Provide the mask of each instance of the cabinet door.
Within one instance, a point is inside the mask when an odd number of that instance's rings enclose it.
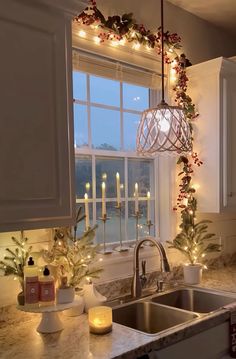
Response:
[[[0,2],[0,41],[1,47],[0,86],[1,90],[0,99],[0,231],[16,230],[26,228],[40,228],[72,223],[75,211],[73,137],[71,74],[71,23],[62,12],[56,11],[37,2],[9,0]]]
[[[223,167],[223,190],[222,194],[223,196],[222,200],[223,208],[227,210],[236,210],[236,142],[235,138],[236,132],[236,74],[231,72],[232,73],[228,73],[222,77],[222,112],[223,124],[222,133],[225,134],[222,145],[223,147],[223,155],[222,159]]]

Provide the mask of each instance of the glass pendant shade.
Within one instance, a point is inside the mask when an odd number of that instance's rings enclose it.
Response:
[[[174,152],[178,153],[191,151],[192,149],[191,131],[188,123],[185,119],[184,112],[180,107],[174,106],[170,106],[165,103],[160,103],[157,107],[145,110],[142,115],[138,128],[136,145],[138,153],[143,154],[154,154],[158,152]]]

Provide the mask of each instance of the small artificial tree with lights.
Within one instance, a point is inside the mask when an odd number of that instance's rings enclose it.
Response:
[[[196,191],[192,183],[193,165],[201,166],[202,162],[198,158],[197,154],[191,154],[194,159],[193,163],[190,163],[189,159],[184,156],[180,156],[177,163],[183,167],[179,175],[181,179],[179,195],[177,199],[177,206],[173,208],[177,211],[177,207],[181,209],[181,217],[180,232],[172,242],[168,240],[169,248],[174,248],[178,250],[186,256],[190,265],[195,265],[201,263],[206,255],[213,252],[220,252],[221,246],[215,243],[205,243],[206,240],[214,239],[215,234],[211,233],[208,233],[208,224],[212,222],[208,220],[203,220],[197,223],[195,223],[197,207],[197,201],[195,197],[195,193]]]
[[[18,239],[12,236],[13,245],[17,247],[14,250],[6,247],[6,255],[4,256],[4,260],[0,260],[0,271],[5,276],[13,275],[17,279],[18,279],[22,290],[21,294],[23,295],[24,291],[24,267],[27,263],[27,261],[32,250],[32,246],[27,247],[28,238],[24,237],[24,231],[20,231],[20,238]]]
[[[55,229],[54,242],[53,247],[49,250],[43,250],[43,257],[47,262],[57,266],[59,272],[59,276],[62,277],[67,273],[69,277],[68,283],[70,287],[78,288],[82,280],[87,277],[90,278],[98,278],[99,274],[102,270],[101,268],[91,267],[92,262],[94,261],[97,253],[97,246],[94,245],[93,241],[97,225],[91,228],[89,228],[79,237],[77,237],[77,225],[86,217],[80,213],[82,209],[80,206],[77,213],[76,224],[74,227],[62,227]]]

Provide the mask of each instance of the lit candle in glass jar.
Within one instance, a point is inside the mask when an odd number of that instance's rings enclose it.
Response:
[[[96,306],[98,307],[93,307],[88,310],[88,314],[89,328],[91,333],[98,334],[105,334],[111,331],[112,329],[112,310],[110,307],[102,306]]]

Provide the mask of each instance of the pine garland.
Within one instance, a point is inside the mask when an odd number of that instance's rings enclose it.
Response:
[[[199,158],[197,153],[193,150],[192,152],[184,155],[180,155],[178,159],[177,164],[181,166],[181,170],[178,176],[182,176],[176,205],[173,210],[180,209],[182,222],[180,225],[181,233],[177,235],[173,242],[169,242],[171,246],[180,250],[187,255],[191,263],[195,262],[205,253],[211,251],[219,251],[221,246],[210,244],[203,250],[203,243],[205,239],[211,238],[215,235],[210,234],[206,237],[205,233],[207,229],[207,225],[211,221],[206,221],[194,224],[196,209],[197,211],[197,200],[195,196],[196,191],[193,187],[192,182],[193,170],[194,166],[200,167],[203,163]],[[132,13],[105,17],[97,7],[96,1],[90,0],[87,7],[73,20],[78,24],[100,29],[101,31],[98,36],[100,43],[107,41],[127,42],[145,46],[155,50],[159,55],[161,52],[161,27],[154,31],[148,29],[142,24],[137,24]],[[167,31],[164,34],[164,40],[165,52],[164,56],[166,64],[171,64],[172,68],[175,72],[177,79],[173,89],[175,96],[175,101],[177,105],[182,107],[191,130],[192,140],[194,142],[193,133],[193,124],[199,115],[191,98],[187,93],[187,86],[188,78],[186,74],[186,68],[192,64],[184,54],[177,53],[181,48],[181,39],[178,34]]]

